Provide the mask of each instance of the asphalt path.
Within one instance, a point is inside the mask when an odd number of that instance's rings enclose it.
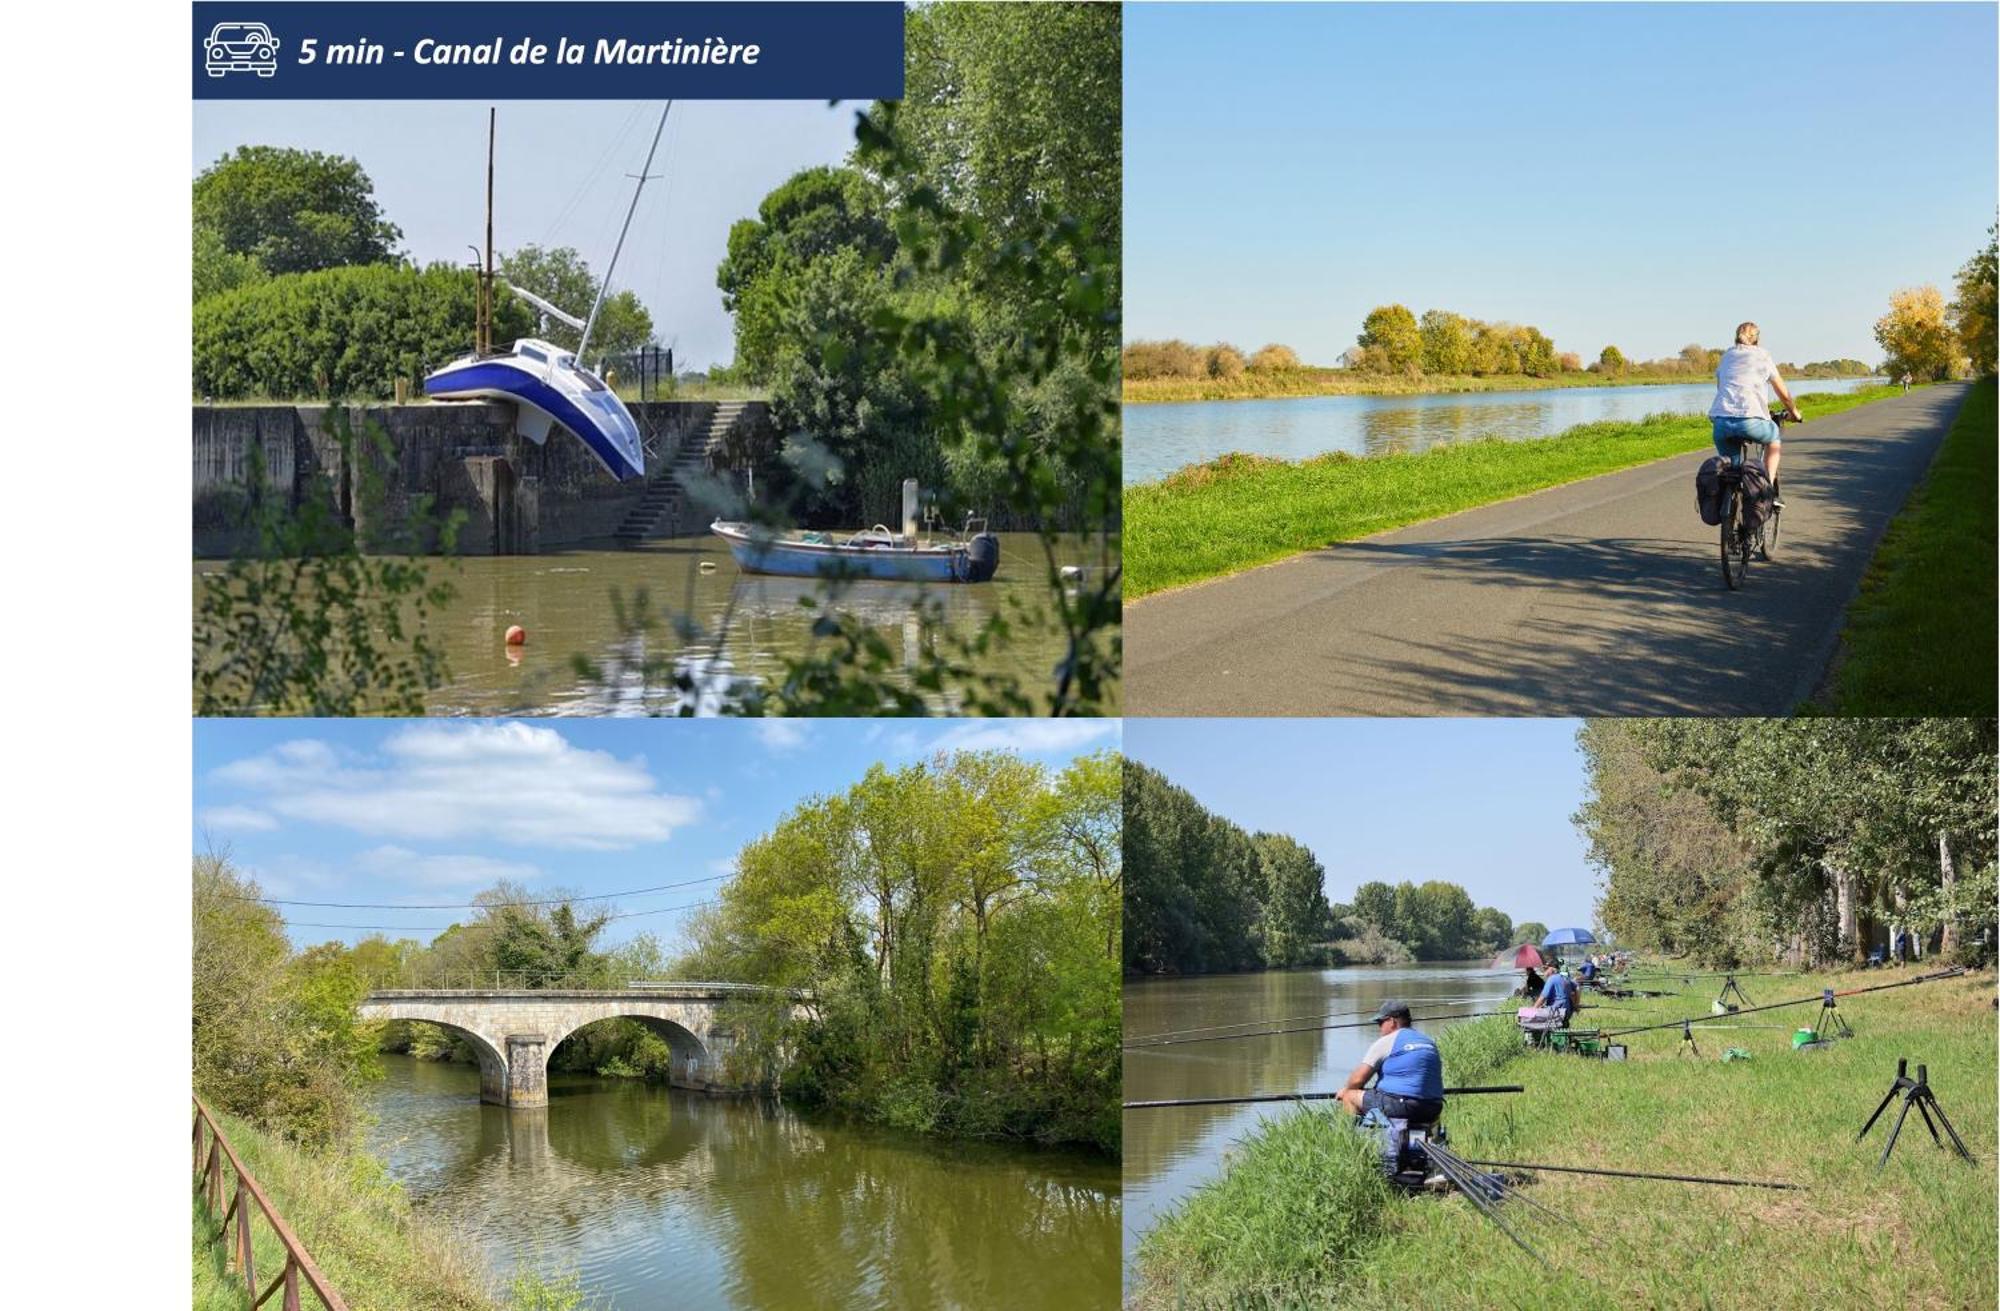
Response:
[[[1808,422],[1788,429],[1780,475],[1786,504],[1776,558],[1754,562],[1743,591],[1725,589],[1718,565],[1718,531],[1698,518],[1691,484],[1704,453],[1678,456],[1303,554],[1272,565],[1128,603],[1125,612],[1125,713],[1135,716],[1557,716],[1786,715],[1816,690],[1836,647],[1843,614],[1883,531],[1927,469],[1968,388],[1940,384],[1815,421],[1810,396],[1801,399]]]

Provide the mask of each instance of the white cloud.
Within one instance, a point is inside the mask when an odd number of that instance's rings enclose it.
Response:
[[[527,846],[613,851],[667,840],[674,829],[694,822],[701,815],[700,799],[663,792],[641,759],[619,760],[607,752],[577,748],[553,728],[509,722],[470,726],[419,725],[396,733],[383,743],[380,759],[356,756],[316,741],[296,741],[216,769],[214,780],[256,792],[263,810],[281,817],[324,824],[374,836],[437,841],[470,838]]]
[[[1106,739],[1115,746],[1122,722],[1115,719],[1070,718],[1066,719],[1006,719],[987,721],[965,721],[955,725],[933,739],[928,746],[929,751],[1004,750],[1026,753],[1074,752]]]
[[[202,829],[229,832],[259,832],[276,830],[279,826],[276,817],[252,807],[238,806],[217,806],[203,809],[198,816]]]
[[[806,725],[800,721],[792,719],[765,717],[753,721],[758,741],[768,750],[776,754],[785,754],[799,750],[806,746],[811,738]]]
[[[469,854],[421,854],[399,846],[386,845],[361,852],[354,860],[355,868],[369,874],[402,882],[430,886],[485,885],[504,880],[527,884],[541,878],[541,870],[531,863],[503,860]]]

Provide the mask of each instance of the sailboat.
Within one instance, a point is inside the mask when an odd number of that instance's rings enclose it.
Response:
[[[489,136],[487,263],[482,275],[478,335],[474,351],[425,376],[425,396],[440,401],[504,400],[516,404],[516,432],[539,447],[557,425],[583,442],[612,477],[621,481],[645,476],[645,454],[637,422],[614,391],[582,362],[659,144],[673,102],[664,107],[614,250],[587,318],[581,324],[535,296],[523,296],[539,309],[582,329],[578,348],[573,353],[538,338],[520,338],[506,351],[493,351],[490,342],[492,270],[491,229],[492,156]]]

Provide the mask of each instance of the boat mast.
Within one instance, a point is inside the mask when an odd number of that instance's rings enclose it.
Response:
[[[482,358],[492,353],[493,229],[494,152],[496,131],[497,107],[489,107],[489,145],[486,184],[486,216],[484,266],[480,282],[476,337],[476,354]]]
[[[578,365],[584,365],[586,349],[598,314],[611,282],[612,273],[615,268],[645,183],[651,177],[650,170],[661,135],[673,102],[669,100],[664,107],[644,165],[636,178],[635,190],[610,261],[605,270],[583,330],[576,354]]]

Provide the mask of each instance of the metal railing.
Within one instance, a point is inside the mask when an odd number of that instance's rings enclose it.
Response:
[[[301,1311],[300,1283],[311,1289],[325,1311],[348,1311],[345,1302],[332,1290],[303,1247],[233,1151],[211,1113],[198,1097],[194,1097],[193,1154],[194,1178],[212,1215],[223,1205],[225,1163],[235,1178],[233,1194],[210,1245],[229,1235],[233,1219],[235,1230],[225,1267],[234,1264],[240,1272],[253,1311],[281,1289],[283,1311]],[[250,1203],[259,1210],[285,1250],[285,1268],[259,1293],[257,1286]],[[207,1150],[204,1156],[204,1127],[209,1134]]]

